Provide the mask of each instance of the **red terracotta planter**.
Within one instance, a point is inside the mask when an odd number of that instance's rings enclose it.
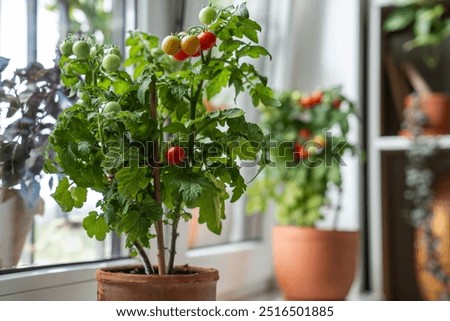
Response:
[[[449,194],[450,184],[450,176],[446,175],[436,182],[433,200],[431,205],[432,211],[431,224],[431,228],[434,238],[439,241],[439,245],[434,255],[446,274],[450,274],[450,232],[450,198]],[[450,289],[446,288],[446,284],[431,273],[427,267],[429,266],[429,252],[424,232],[422,228],[417,228],[415,235],[415,265],[418,284],[422,299],[427,300],[440,300],[445,292],[447,294]]]
[[[214,269],[189,266],[179,266],[175,267],[176,274],[170,275],[152,275],[129,273],[138,269],[142,270],[142,266],[126,266],[124,267],[118,267],[101,269],[96,272],[97,284],[97,300],[102,301],[212,301],[216,300],[216,287],[219,276],[218,271]]]
[[[422,93],[419,99],[419,108],[427,116],[427,123],[423,129],[423,135],[442,135],[450,133],[450,96],[446,93],[436,92]],[[405,97],[404,102],[405,108],[412,108],[415,98],[412,94]],[[401,130],[400,135],[409,136],[412,134],[407,130]]]
[[[290,300],[344,300],[349,292],[354,279],[357,264],[359,232],[329,231],[291,226],[275,226],[273,230],[273,249],[275,273],[280,289],[285,299]]]

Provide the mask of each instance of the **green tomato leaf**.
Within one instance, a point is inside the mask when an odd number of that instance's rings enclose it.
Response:
[[[128,168],[126,167],[119,170],[115,175],[115,177],[118,181],[118,191],[126,197],[135,198],[139,191],[146,188],[149,183],[149,179],[146,177],[147,173],[147,168],[133,167]]]
[[[71,187],[70,190],[71,196],[73,200],[73,206],[76,208],[81,208],[86,201],[87,197],[87,189],[82,187]]]
[[[151,84],[152,80],[151,78],[148,78],[144,80],[139,87],[137,95],[139,102],[144,105],[148,99],[147,94],[149,90],[150,82]]]
[[[104,156],[104,158],[102,162],[101,161],[101,166],[108,170],[110,170],[123,167],[124,163],[124,149],[121,143],[124,143],[122,142],[120,143],[116,141],[110,141],[105,144],[106,146],[107,152]]]
[[[264,47],[256,45],[249,45],[241,49],[236,52],[236,56],[239,58],[243,57],[258,58],[262,56],[269,56],[271,60],[273,58],[272,57],[268,51]]]
[[[239,170],[234,170],[236,171],[231,171],[232,182],[231,186],[233,187],[232,193],[231,202],[235,202],[241,198],[245,191],[247,187],[247,186],[244,179],[240,173],[239,174]]]
[[[202,188],[203,192],[200,194],[195,203],[195,207],[199,207],[199,223],[205,223],[210,231],[216,234],[220,235],[222,228],[222,220],[225,219],[225,207],[224,200],[226,197],[226,192],[218,187],[215,183],[205,178],[205,180],[202,180]]]
[[[227,52],[232,53],[242,46],[245,45],[245,42],[235,39],[231,38],[224,41],[220,44],[219,49],[222,52]]]
[[[120,78],[116,78],[112,83],[113,89],[114,87],[114,92],[118,95],[123,95],[129,89],[130,85],[130,83],[129,82],[125,80]]]
[[[227,86],[231,74],[231,70],[225,69],[217,73],[215,77],[209,81],[206,87],[207,99],[209,100],[216,95],[221,91],[223,87]]]
[[[250,40],[255,43],[258,43],[259,41],[257,32],[254,28],[244,27],[242,29],[243,34]]]
[[[94,211],[90,211],[88,216],[84,218],[83,222],[83,226],[85,230],[86,230],[89,237],[95,237],[97,240],[101,241],[105,239],[107,234],[110,230],[108,226],[105,221],[103,216],[98,215],[98,213]]]
[[[71,194],[69,181],[67,177],[65,177],[61,180],[60,180],[57,186],[55,191],[52,195],[52,196],[64,212],[69,212],[73,209],[74,205],[74,200]]]
[[[163,128],[163,131],[168,133],[175,134],[183,133],[187,133],[187,129],[183,123],[177,122],[173,122]]]

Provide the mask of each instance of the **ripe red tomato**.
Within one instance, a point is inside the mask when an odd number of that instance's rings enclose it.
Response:
[[[307,139],[311,136],[311,134],[310,130],[306,129],[307,128],[303,128],[299,130],[298,135],[298,136],[302,138]]]
[[[312,107],[313,105],[313,101],[310,96],[306,95],[305,95],[301,97],[300,102],[301,106],[302,106],[307,109]]]
[[[197,36],[200,42],[200,48],[203,50],[207,50],[213,47],[216,43],[216,36],[213,32],[207,31],[203,31]]]
[[[169,36],[168,36],[163,39],[161,47],[164,52],[169,55],[174,55],[178,53],[181,49],[181,41],[177,36],[171,35]]]
[[[190,56],[192,57],[199,57],[201,54],[201,50],[200,49],[194,54]]]
[[[190,57],[183,51],[181,49],[177,54],[173,55],[174,56],[172,57],[178,61],[183,61],[187,59],[188,58]]]
[[[332,102],[332,104],[333,108],[338,109],[339,109],[342,102],[340,98],[335,98]]]
[[[184,161],[185,157],[185,153],[183,148],[179,146],[172,146],[174,147],[170,147],[166,153],[166,158],[168,163],[172,165],[177,165]]]
[[[321,103],[323,98],[323,92],[320,91],[316,91],[312,93],[310,97],[313,105]]]
[[[298,160],[303,159],[308,157],[308,151],[303,145],[296,143],[294,145],[294,150],[293,157],[294,155],[294,160]]]
[[[200,41],[196,36],[192,35],[186,35],[181,41],[181,49],[189,56],[190,56],[196,53],[200,48]]]

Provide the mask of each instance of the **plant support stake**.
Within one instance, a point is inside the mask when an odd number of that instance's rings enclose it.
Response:
[[[157,236],[157,246],[158,270],[158,274],[161,275],[166,274],[165,254],[164,235],[163,228],[163,224],[162,220],[158,220],[155,225],[156,232]],[[159,153],[159,143],[156,139],[154,146],[154,159],[156,164],[153,168],[154,190],[154,197],[156,202],[160,205],[162,204],[161,193],[160,166],[159,165],[160,160]],[[155,82],[153,80],[150,84],[150,113],[151,117],[157,121],[157,102]]]

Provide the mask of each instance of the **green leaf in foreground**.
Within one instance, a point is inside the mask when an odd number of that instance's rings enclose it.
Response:
[[[86,230],[89,237],[94,237],[98,240],[101,241],[105,239],[106,235],[110,230],[108,226],[105,221],[103,216],[98,215],[98,213],[94,211],[91,211],[88,216],[84,218],[83,222],[83,226]]]

